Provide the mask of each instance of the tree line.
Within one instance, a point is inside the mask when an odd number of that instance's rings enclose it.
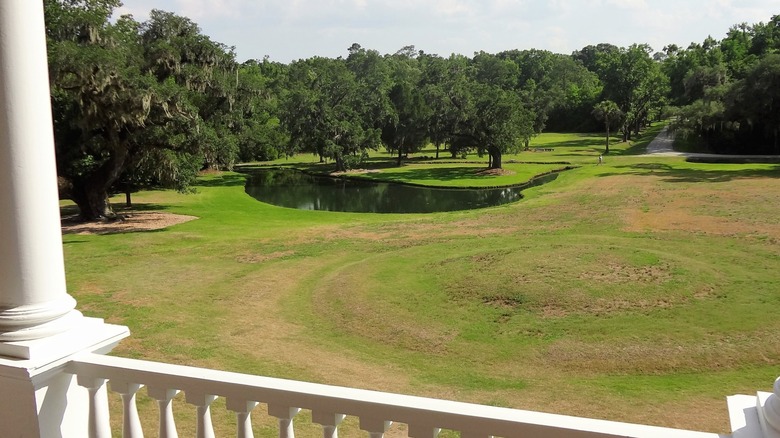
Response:
[[[542,50],[518,50],[443,57],[407,46],[390,55],[353,44],[341,58],[312,57],[285,64],[266,59],[237,62],[234,49],[212,40],[191,19],[155,9],[143,23],[130,16],[110,19],[120,0],[45,0],[56,152],[61,196],[74,200],[85,220],[114,217],[107,195],[156,185],[186,190],[203,168],[230,169],[237,162],[269,160],[304,152],[313,153],[342,171],[360,165],[369,150],[386,149],[401,163],[405,157],[433,143],[436,152],[457,157],[473,152],[486,157],[491,168],[502,168],[502,156],[525,148],[533,136],[544,131],[591,131],[616,129],[628,141],[654,119],[662,116],[670,103],[678,106],[677,130],[708,139],[738,133],[773,132],[776,144],[779,111],[743,124],[725,109],[719,115],[733,118],[716,126],[712,118],[700,124],[691,123],[698,108],[717,106],[716,99],[737,103],[737,95],[768,86],[766,78],[780,62],[772,61],[779,48],[778,17],[766,25],[744,26],[742,34],[731,33],[722,43],[712,41],[683,50],[671,45],[658,54],[642,43],[623,48],[608,44],[590,45],[567,56]],[[750,103],[760,112],[763,104],[755,100]]]
[[[676,107],[674,129],[684,135],[692,137],[713,151],[721,153],[780,154],[780,15],[774,15],[769,22],[750,25],[743,23],[731,27],[723,40],[717,41],[710,37],[700,44],[692,43],[686,50],[674,45],[667,46],[658,56],[665,74],[669,78],[671,103]]]

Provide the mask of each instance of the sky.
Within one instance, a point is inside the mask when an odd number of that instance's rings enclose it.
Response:
[[[268,57],[273,61],[285,63],[314,56],[335,57],[347,55],[347,50],[354,42],[383,54],[394,53],[405,46],[414,45],[416,49],[446,57],[453,53],[469,55],[481,50],[492,53],[514,49],[541,49],[568,54],[585,46],[605,42],[624,47],[634,43],[648,43],[656,52],[673,43],[686,48],[691,42],[701,43],[708,35],[720,41],[732,26],[744,22],[751,24],[769,21],[773,15],[780,14],[780,0],[433,0],[123,0],[124,5],[116,13],[131,14],[139,21],[147,19],[151,9],[155,8],[191,18],[213,40],[235,48],[238,61]]]

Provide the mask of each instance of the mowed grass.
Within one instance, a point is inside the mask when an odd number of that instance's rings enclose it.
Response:
[[[780,322],[775,315],[780,301],[780,170],[777,165],[712,165],[687,163],[680,159],[611,154],[600,167],[594,164],[602,139],[565,134],[547,143],[555,151],[521,153],[518,162],[533,156],[556,162],[568,154],[577,168],[562,173],[554,182],[528,190],[524,201],[495,208],[438,214],[384,215],[299,211],[262,204],[243,194],[243,175],[228,173],[203,177],[195,195],[153,190],[134,196],[139,207],[197,216],[197,220],[159,231],[103,235],[64,235],[69,290],[84,313],[129,326],[133,334],[115,350],[119,355],[250,373],[551,412],[713,431],[728,430],[725,396],[770,389],[780,365]],[[233,417],[219,404],[213,410],[219,435],[234,430]],[[177,419],[182,434],[194,432],[194,414],[181,401]],[[275,424],[259,407],[255,419],[259,436],[275,436]],[[156,405],[144,397],[140,401],[148,434],[155,429]],[[321,436],[304,414],[298,436]],[[344,436],[356,436],[358,423],[350,418],[343,429]],[[396,426],[391,436],[404,436],[404,426]],[[617,144],[616,152],[639,147]]]

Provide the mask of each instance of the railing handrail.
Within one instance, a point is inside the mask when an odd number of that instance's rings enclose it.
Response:
[[[613,437],[724,438],[730,435],[701,432],[521,410],[335,386],[148,361],[95,354],[84,354],[77,357],[67,365],[65,371],[83,377],[141,384],[151,387],[157,387],[241,400],[265,403],[322,412],[398,422],[412,425],[472,432],[505,437]]]

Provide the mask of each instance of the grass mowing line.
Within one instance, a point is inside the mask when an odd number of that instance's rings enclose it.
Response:
[[[413,341],[400,350],[388,344],[379,354],[374,348],[384,343],[382,338],[366,338],[366,333],[382,325],[385,329],[402,330],[411,335],[418,335],[422,332],[431,333],[431,325],[435,325],[436,321],[427,321],[422,325],[414,325],[415,314],[393,313],[393,306],[385,306],[376,301],[365,302],[357,306],[370,314],[360,315],[345,331],[342,322],[353,317],[349,312],[356,307],[354,303],[363,293],[369,292],[376,283],[369,278],[365,269],[356,269],[385,254],[357,258],[346,256],[351,261],[343,261],[336,267],[329,265],[314,273],[302,283],[295,303],[286,314],[288,319],[309,325],[309,335],[319,340],[318,345],[326,345],[335,352],[345,353],[345,348],[368,361],[382,360],[376,363],[385,363],[389,360],[402,365],[408,372],[414,370],[413,376],[420,384],[449,385],[468,390],[521,389],[527,385],[524,381],[498,378],[469,367],[452,367],[448,359],[439,357],[427,348],[436,348],[436,339],[430,339],[422,349]],[[334,282],[351,281],[350,288],[337,288],[338,293],[319,297],[319,285]],[[391,321],[383,318],[390,311]],[[349,278],[356,275],[360,278]],[[363,334],[356,336],[357,331]]]
[[[326,310],[331,331],[323,331],[323,326],[318,326],[311,331],[318,333],[340,333],[338,342],[348,344],[352,350],[360,345],[370,346],[386,337],[381,331],[373,336],[365,330],[375,329],[395,331],[397,333],[387,339],[392,339],[400,334],[391,326],[385,326],[386,321],[376,320],[372,315],[385,315],[387,309],[403,307],[409,312],[421,304],[418,299],[406,307],[401,304],[406,300],[413,300],[415,296],[409,296],[396,300],[394,295],[392,305],[387,306],[387,302],[379,300],[383,295],[387,295],[390,291],[386,288],[377,286],[383,283],[383,277],[373,281],[376,275],[372,268],[366,268],[358,269],[361,265],[378,266],[387,267],[387,260],[375,260],[383,257],[369,257],[358,262],[354,261],[344,265],[327,277],[318,278],[318,285],[312,288],[319,290],[333,278],[337,278],[340,282],[333,291],[349,289],[349,299],[353,307],[362,308],[370,307],[372,311],[368,315],[360,313],[351,316],[345,309],[347,301],[342,295],[334,299],[338,305],[330,306],[326,302],[319,301],[315,307],[321,311]],[[391,348],[401,347],[399,351],[409,350],[415,354],[419,351],[419,346],[428,344],[431,338],[424,337],[411,342],[403,341],[399,344],[391,343],[386,345]],[[430,306],[421,306],[418,312],[426,315],[434,321],[450,320],[455,321],[464,321],[465,314],[455,315],[438,315],[430,310]],[[403,321],[407,324],[419,320],[419,316],[403,312],[396,315],[391,316],[391,320]],[[416,260],[421,258],[408,255],[409,249],[404,249],[404,255],[395,253],[392,255],[398,260]],[[482,384],[469,381],[468,379],[459,379],[460,384],[464,387],[476,387]],[[370,342],[361,342],[353,336],[344,341],[343,335],[354,332],[359,337],[368,338]],[[466,332],[469,342],[485,342],[482,336],[474,337]],[[408,283],[393,284],[392,288],[406,290],[411,285]],[[391,353],[383,349],[384,350],[367,356],[386,357]],[[427,332],[431,330],[409,328],[406,337],[421,330]],[[448,373],[459,374],[457,367],[450,366]],[[469,356],[465,354],[458,357],[458,363],[462,363]],[[418,298],[426,295],[432,291],[420,292],[416,294]],[[359,272],[358,278],[351,278],[349,273]],[[348,324],[344,326],[344,321],[354,320],[356,325]],[[414,359],[407,358],[401,361],[407,363],[414,362]],[[398,270],[396,266],[390,265],[387,270]],[[426,350],[424,353],[429,360],[431,351]],[[471,258],[475,256],[472,250],[466,257]],[[466,351],[473,352],[473,346],[469,346]],[[364,299],[360,299],[366,292],[370,294]],[[434,303],[434,307],[440,307],[442,303]],[[479,310],[472,307],[468,307],[469,311]],[[453,354],[455,350],[445,347]],[[308,319],[314,316],[308,315],[303,319]],[[583,324],[584,320],[580,319],[578,324]],[[459,269],[463,271],[472,271],[468,269]],[[417,347],[409,347],[419,343]],[[495,361],[487,357],[487,361]],[[489,333],[489,337],[495,336]],[[510,339],[513,344],[516,342]]]
[[[780,361],[780,325],[771,313],[780,303],[776,273],[780,183],[777,165],[703,165],[670,158],[610,155],[603,166],[596,166],[588,146],[555,146],[553,152],[527,153],[559,160],[562,155],[579,153],[580,168],[562,174],[555,182],[528,190],[523,202],[484,210],[416,215],[380,215],[298,211],[268,206],[245,196],[238,177],[216,175],[193,196],[161,191],[136,194],[137,203],[169,206],[168,210],[202,217],[160,232],[99,236],[64,236],[69,289],[87,313],[129,325],[135,336],[119,345],[118,354],[341,384],[351,378],[366,387],[547,411],[707,430],[725,429],[722,395],[769,388],[771,371]],[[664,229],[652,223],[636,232],[625,225],[643,214],[673,217],[681,211],[694,213],[695,222],[681,222]],[[723,220],[762,224],[760,236],[705,226]],[[330,296],[340,298],[338,318],[324,325]],[[368,319],[354,307],[374,305],[384,313]],[[658,296],[673,299],[644,310],[637,303]],[[646,275],[656,283],[625,281],[627,275]],[[417,326],[427,328],[427,334],[414,346]],[[161,342],[181,345],[169,355]],[[199,323],[213,328],[216,314],[218,332],[202,330]],[[692,405],[709,407],[693,417]],[[363,322],[375,325],[368,334]],[[660,278],[652,270],[663,267]]]

